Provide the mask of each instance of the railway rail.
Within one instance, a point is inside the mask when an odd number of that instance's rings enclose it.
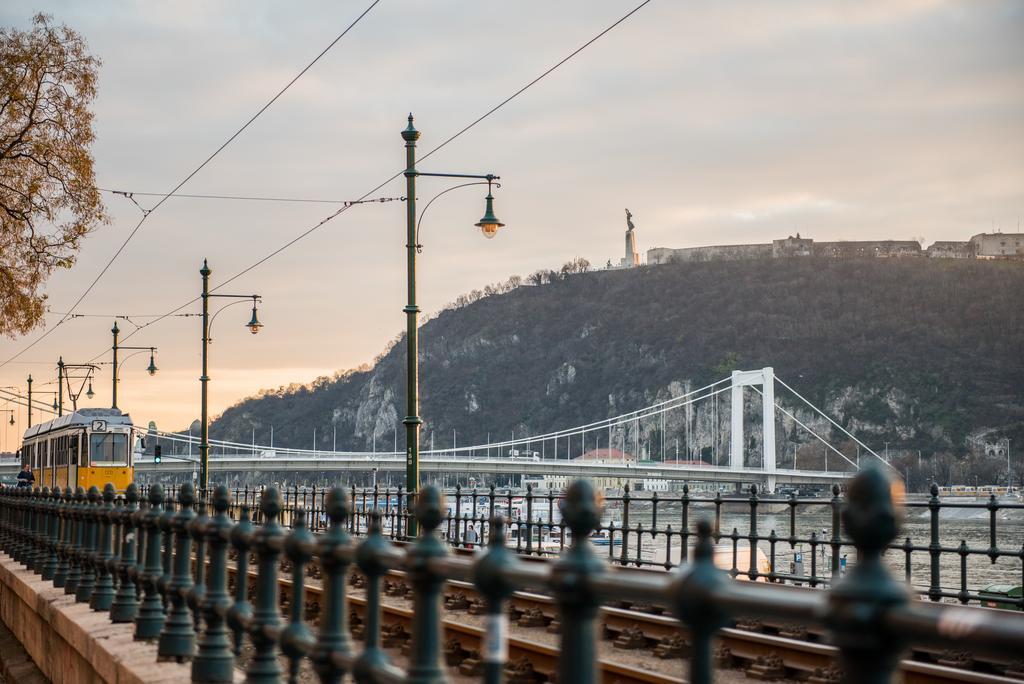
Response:
[[[838,648],[821,642],[828,637],[823,630],[809,630],[802,624],[749,621],[719,631],[716,658],[719,668],[745,673],[762,680],[793,679],[814,682],[835,681],[838,674]],[[602,681],[624,684],[673,684],[684,680],[670,671],[680,669],[690,650],[689,633],[662,605],[633,605],[628,601],[619,606],[603,606],[598,613],[603,639],[615,649],[645,651],[665,663],[652,669],[638,668],[603,657],[598,661]],[[514,592],[508,599],[508,617],[514,628],[508,635],[509,664],[505,675],[515,681],[538,676],[552,682],[556,679],[558,648],[527,637],[534,630],[558,633],[558,607],[553,597],[533,592]],[[961,651],[917,649],[899,664],[900,679],[907,684],[1010,684],[1024,681],[1024,672],[1015,669],[1024,664],[1009,658],[988,658]],[[464,675],[479,675],[485,637],[483,628],[459,622],[457,613],[482,614],[485,601],[471,581],[447,580],[442,598],[447,616],[442,623],[445,645],[445,663]],[[411,608],[382,603],[383,625],[391,644],[408,644],[414,617]],[[318,565],[306,566],[305,606],[314,624],[321,610],[322,592]],[[406,572],[392,568],[381,583],[384,595],[407,601],[413,595]],[[365,621],[366,598],[349,592],[350,620],[358,636]],[[284,611],[292,600],[293,580],[281,575],[279,600]],[[365,587],[366,578],[353,569],[347,581],[356,591]],[[247,593],[254,597],[258,573],[249,570]],[[237,581],[235,568],[229,568],[229,585],[233,590]],[[453,555],[471,557],[476,552],[457,548]],[[294,569],[286,560],[279,567],[284,576]],[[618,568],[617,572],[633,573],[650,571]],[[783,591],[814,591],[807,589],[777,587]],[[534,562],[547,563],[548,559],[532,558]]]
[[[690,532],[697,541],[685,566],[671,572],[608,568],[586,541],[602,519],[599,500],[587,481],[573,483],[560,507],[571,542],[559,559],[544,563],[524,562],[506,547],[502,520],[492,519],[487,549],[470,557],[449,553],[439,534],[446,515],[442,493],[429,487],[418,493],[413,511],[419,536],[402,547],[384,537],[379,512],[369,514],[368,536],[356,541],[346,526],[353,509],[344,489],[333,490],[324,503],[329,526],[318,538],[307,528],[305,512],[295,511],[295,526],[289,532],[278,523],[284,502],[274,488],[261,493],[259,526],[252,525],[244,511],[238,523],[228,518],[229,494],[222,486],[211,496],[212,517],[187,483],[180,488],[176,507],[157,485],[148,492],[148,507],[137,508],[138,489],[132,484],[117,506],[113,485],[100,492],[0,491],[0,549],[118,622],[134,622],[136,639],[157,640],[160,659],[192,661],[193,682],[230,682],[241,643],[248,649],[247,678],[255,682],[295,681],[299,668],[311,666],[326,683],[351,676],[360,684],[439,681],[445,678],[442,662],[455,661],[490,684],[555,680],[560,684],[593,684],[599,681],[673,682],[686,666],[688,682],[709,683],[716,668],[733,668],[759,678],[798,676],[809,681],[884,682],[899,670],[907,681],[1010,681],[1018,666],[1004,660],[1024,651],[1024,615],[913,600],[880,560],[898,533],[900,510],[886,475],[868,468],[853,480],[842,512],[844,531],[858,551],[858,564],[826,591],[735,580],[714,565],[713,526],[701,519]],[[1003,668],[1002,672],[974,673],[941,664],[900,660],[904,653],[942,653],[946,648],[967,651],[974,662]],[[678,668],[653,671],[615,661],[616,645],[679,659]],[[385,641],[408,647],[408,672],[386,656]],[[801,633],[828,633],[830,644],[796,638]],[[349,611],[354,632],[362,635],[361,649],[354,648],[349,637]],[[229,572],[243,578],[229,594]],[[645,606],[662,606],[664,614],[636,610]],[[455,613],[478,612],[476,623]],[[762,633],[736,628],[759,625]],[[355,567],[363,579],[351,579]]]

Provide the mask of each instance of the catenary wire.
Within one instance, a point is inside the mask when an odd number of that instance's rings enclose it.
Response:
[[[70,308],[68,312],[73,312],[92,290],[121,254],[151,214],[187,183],[239,136],[243,132],[343,38],[381,1],[373,0],[369,6],[336,37],[308,64],[220,146],[150,209],[144,209],[136,202],[143,214],[140,219],[100,272]],[[0,368],[17,358],[47,337],[68,318],[65,317],[24,348],[0,364]]]
[[[276,197],[240,195],[205,194],[176,193],[172,196],[176,199],[200,199],[246,201],[325,204],[339,205],[351,202],[350,200]],[[117,190],[104,188],[100,188],[101,191],[126,197],[130,199],[134,196],[149,196],[164,197],[163,193]],[[403,198],[391,197],[377,200],[382,202],[397,201]]]
[[[499,103],[430,150],[420,157],[420,161],[428,158],[475,127],[532,87],[649,4],[653,0],[645,0],[639,4],[583,44]],[[213,288],[214,292],[253,270],[300,241],[352,207],[378,191],[403,174],[404,169],[397,172],[365,193],[355,201],[339,208],[287,242]],[[146,323],[126,336],[126,340],[143,329],[177,313],[201,299],[201,297],[195,297],[165,314]],[[106,354],[105,350],[93,358]]]

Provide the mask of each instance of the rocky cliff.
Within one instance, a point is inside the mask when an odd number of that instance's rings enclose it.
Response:
[[[973,435],[1008,436],[1024,445],[1024,264],[924,259],[837,260],[803,258],[761,261],[670,264],[626,270],[544,275],[514,288],[439,314],[421,329],[422,408],[425,445],[433,432],[437,447],[450,446],[454,427],[461,445],[579,425],[640,408],[726,376],[731,370],[773,366],[778,375],[874,447],[888,441],[903,449],[964,453]],[[276,444],[308,447],[315,426],[320,446],[329,450],[335,426],[339,449],[390,449],[395,438],[403,445],[405,343],[399,340],[372,368],[346,373],[303,387],[269,391],[231,407],[211,425],[212,437],[248,441],[253,427],[263,442],[273,422]],[[677,439],[683,453],[715,457],[728,441],[728,399],[724,396],[716,409],[709,402],[689,411],[669,414],[664,425],[639,425],[641,449],[651,457],[673,457]],[[810,436],[783,417],[778,429],[780,460],[808,442]],[[830,427],[780,390],[780,399],[802,421],[828,435]],[[750,412],[756,415],[759,397],[749,398]],[[626,430],[627,445],[638,437]]]

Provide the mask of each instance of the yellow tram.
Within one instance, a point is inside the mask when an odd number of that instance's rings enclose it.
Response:
[[[118,409],[84,408],[28,428],[24,434],[20,462],[29,464],[35,475],[35,485],[39,487],[82,487],[86,489],[94,485],[101,489],[109,482],[122,492],[134,478],[134,430],[130,416]]]

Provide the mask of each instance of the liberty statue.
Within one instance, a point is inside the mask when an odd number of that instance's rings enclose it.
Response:
[[[639,265],[639,256],[636,247],[635,226],[632,220],[632,214],[627,207],[625,210],[626,216],[627,230],[625,234],[625,255],[620,265],[624,268],[631,268]]]

